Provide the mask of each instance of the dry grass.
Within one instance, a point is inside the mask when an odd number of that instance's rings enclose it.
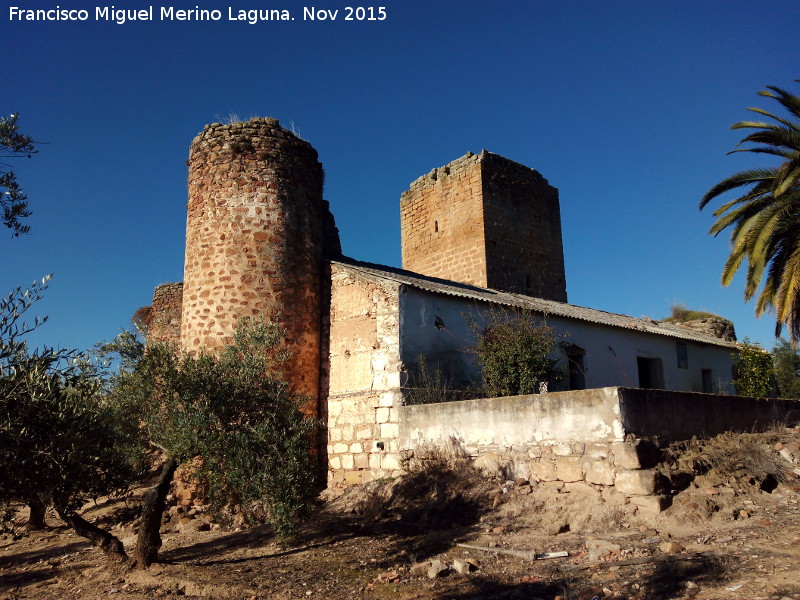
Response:
[[[709,439],[696,439],[672,444],[667,452],[674,459],[680,458],[680,463],[692,465],[696,474],[713,473],[714,476],[732,483],[745,484],[770,491],[780,483],[784,483],[793,478],[787,470],[785,461],[772,448],[779,439],[778,428],[769,431],[757,433],[746,433],[726,432]]]
[[[407,532],[475,524],[489,506],[486,497],[490,485],[472,465],[470,459],[455,449],[432,448],[417,450],[406,462],[407,474],[390,481],[376,482],[369,493],[355,508],[367,520],[389,520]]]

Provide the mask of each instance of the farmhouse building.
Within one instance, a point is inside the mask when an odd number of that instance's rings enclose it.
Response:
[[[438,366],[455,385],[475,383],[479,375],[470,348],[474,338],[469,319],[482,323],[488,310],[528,309],[558,332],[561,357],[569,376],[547,391],[618,387],[730,394],[733,342],[675,324],[609,313],[567,303],[558,191],[534,170],[492,153],[468,154],[415,180],[400,199],[403,269],[358,261],[342,256],[333,217],[322,195],[322,169],[312,145],[280,127],[275,119],[255,119],[245,123],[208,125],[192,142],[189,163],[189,194],[184,282],[161,285],[154,292],[150,323],[150,338],[173,342],[186,352],[218,348],[230,339],[238,317],[263,317],[277,321],[286,329],[286,344],[293,350],[288,376],[295,390],[315,399],[309,409],[327,422],[326,450],[331,484],[352,483],[393,474],[401,470],[402,441],[400,415],[420,357]]]

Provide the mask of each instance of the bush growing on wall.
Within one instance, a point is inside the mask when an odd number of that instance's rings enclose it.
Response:
[[[733,355],[734,369],[734,383],[737,396],[768,397],[773,395],[773,384],[774,380],[772,355],[766,351],[757,343],[750,343],[748,338],[744,338],[737,353]]]
[[[776,344],[773,349],[774,374],[778,391],[778,396],[782,398],[800,398],[800,354],[797,347],[781,337]]]
[[[482,314],[485,323],[481,326],[473,319],[471,326],[476,336],[476,343],[473,349],[482,373],[486,394],[490,396],[505,396],[538,393],[564,377],[564,370],[558,362],[555,331],[530,311],[520,309],[508,311],[492,310]]]

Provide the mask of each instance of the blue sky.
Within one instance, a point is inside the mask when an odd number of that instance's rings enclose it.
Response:
[[[774,320],[754,318],[752,304],[744,304],[741,277],[726,289],[718,283],[728,248],[727,237],[710,237],[711,211],[698,212],[698,200],[713,184],[740,169],[769,164],[769,159],[741,154],[726,156],[743,134],[728,129],[732,123],[749,117],[746,107],[778,108],[756,94],[765,85],[778,85],[800,94],[800,40],[796,30],[800,7],[796,1],[443,1],[390,0],[366,6],[385,6],[387,18],[379,22],[344,22],[346,2],[274,0],[267,7],[290,10],[295,21],[252,24],[227,21],[227,9],[264,7],[259,1],[242,4],[204,1],[153,4],[157,20],[160,6],[220,8],[224,16],[219,22],[95,22],[95,4],[79,0],[2,0],[0,26],[5,48],[0,114],[21,113],[20,128],[42,142],[34,159],[12,163],[31,201],[31,235],[14,239],[0,231],[0,289],[9,290],[52,272],[55,277],[35,312],[51,319],[31,336],[31,343],[84,348],[115,335],[137,308],[150,303],[154,286],[182,279],[188,145],[205,124],[238,116],[273,116],[315,145],[326,172],[325,196],[331,203],[347,256],[400,267],[399,196],[415,178],[468,152],[487,149],[538,170],[560,193],[569,302],[635,316],[664,317],[675,302],[733,319],[739,333],[772,348]],[[9,21],[9,5],[25,8],[87,8],[92,16],[86,23]],[[303,6],[340,10],[335,21],[303,22]],[[116,8],[147,8],[147,2],[118,1]]]

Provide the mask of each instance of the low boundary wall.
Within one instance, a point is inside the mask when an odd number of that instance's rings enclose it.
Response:
[[[643,509],[656,512],[668,505],[670,484],[666,477],[654,468],[661,455],[656,444],[693,437],[710,437],[724,431],[751,432],[765,429],[777,422],[795,423],[800,421],[800,401],[611,387],[595,389],[400,407],[398,446],[406,458],[434,447],[449,446],[475,459],[476,466],[505,476],[540,482],[555,482],[600,492],[607,501],[623,504],[634,504]]]

